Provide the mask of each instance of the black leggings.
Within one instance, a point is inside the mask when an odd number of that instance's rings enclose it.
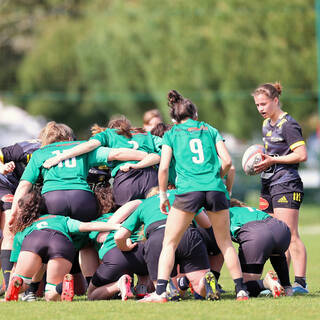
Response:
[[[98,208],[97,201],[93,193],[83,190],[58,190],[56,191],[51,191],[43,194],[48,215],[50,214],[66,216],[85,222],[89,222],[98,218]]]

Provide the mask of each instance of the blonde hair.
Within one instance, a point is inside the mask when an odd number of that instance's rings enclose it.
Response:
[[[56,123],[55,121],[50,121],[52,122],[48,122],[46,126],[42,129],[40,133],[39,138],[41,141],[41,146],[45,146],[55,142],[65,141],[69,141],[74,140],[75,137],[72,129],[68,126],[64,124],[60,123]]]
[[[90,128],[92,136],[96,136],[95,135],[102,132],[106,130],[106,128],[104,127],[99,126],[98,124],[94,124],[91,128],[91,130]]]
[[[254,96],[256,96],[260,94],[263,94],[267,96],[272,99],[276,98],[277,96],[278,100],[282,92],[282,87],[279,81],[274,83],[268,83],[261,85],[254,90],[251,95]]]
[[[143,123],[144,125],[148,125],[150,121],[154,118],[159,118],[162,122],[163,120],[161,114],[158,109],[152,109],[145,112],[143,118]]]

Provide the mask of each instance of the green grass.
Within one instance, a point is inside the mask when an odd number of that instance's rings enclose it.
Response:
[[[319,266],[320,258],[320,231],[314,227],[320,226],[319,209],[314,206],[303,206],[301,213],[301,236],[307,248],[308,254],[308,263],[307,280],[310,294],[306,296],[282,297],[275,299],[269,297],[253,298],[248,301],[238,302],[234,300],[233,283],[224,267],[219,281],[228,293],[222,296],[222,300],[216,302],[188,300],[160,305],[156,304],[140,304],[134,301],[123,302],[119,301],[102,301],[94,302],[86,301],[84,296],[71,303],[47,303],[43,301],[31,303],[16,302],[2,303],[0,319],[17,319],[30,320],[39,319],[43,320],[54,319],[80,319],[92,320],[97,319],[114,319],[125,320],[138,319],[146,320],[160,319],[173,320],[228,319],[240,320],[245,319],[270,319],[274,320],[310,319],[318,319],[320,303],[320,270]],[[271,270],[269,262],[264,272]],[[292,269],[290,278],[293,279]]]

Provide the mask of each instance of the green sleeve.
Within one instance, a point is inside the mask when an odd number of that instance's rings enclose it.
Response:
[[[36,162],[37,156],[38,155],[34,154],[33,155],[30,160],[24,171],[23,176],[22,174],[21,180],[25,180],[31,183],[31,184],[35,184],[37,181],[40,174],[40,166],[37,165],[37,160]]]
[[[77,233],[81,232],[79,231],[80,223],[82,223],[78,220],[73,219],[68,217],[66,217],[66,221],[68,229],[69,232],[72,233]]]
[[[218,130],[209,125],[208,126],[209,130],[212,137],[213,137],[214,143],[215,144],[220,141],[224,141],[224,139],[221,135]]]
[[[140,216],[140,211],[141,211],[138,206],[138,208],[120,225],[133,233],[134,231],[138,230],[141,225]]]
[[[104,131],[102,132],[101,132],[97,134],[90,138],[90,140],[94,139],[99,141],[101,144],[101,146],[107,147],[108,145],[107,135],[105,131]]]
[[[155,136],[154,135],[152,136],[156,152],[160,155],[161,155],[162,140],[164,140],[161,137]]]
[[[172,143],[170,137],[171,139],[171,132],[172,130],[168,131],[164,134],[162,141],[162,145],[164,145],[164,144],[169,146],[169,147],[173,148]]]
[[[108,159],[111,149],[112,148],[104,147],[100,147],[92,151],[88,154],[88,162],[90,167],[102,165],[105,165],[109,166]]]

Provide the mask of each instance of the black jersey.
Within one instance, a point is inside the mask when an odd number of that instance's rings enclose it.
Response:
[[[33,152],[40,148],[41,144],[38,140],[26,140],[28,141],[23,141],[10,146],[4,147],[0,149],[0,162],[5,163],[12,161],[15,163],[15,168],[13,172],[9,174],[5,175],[0,174],[0,183],[5,185],[14,193],[15,190],[23,173],[25,168],[29,161],[31,157]]]
[[[267,119],[264,121],[262,130],[265,152],[267,154],[271,156],[282,156],[290,154],[297,147],[305,144],[302,135],[302,130],[297,121],[285,112],[277,121],[274,125],[271,125],[271,120]],[[299,164],[275,164],[261,174],[261,178],[272,185],[297,179],[300,178],[297,169],[298,171]]]

